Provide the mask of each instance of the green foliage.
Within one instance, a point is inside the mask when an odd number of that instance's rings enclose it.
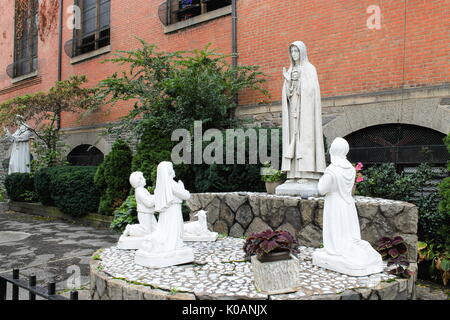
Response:
[[[6,177],[5,182],[5,186],[7,193],[8,197],[13,201],[24,202],[37,202],[37,195],[34,189],[34,178],[31,174],[27,173],[12,173]]]
[[[449,228],[450,222],[450,216],[438,210],[438,206],[440,198],[438,192],[434,192],[427,195],[424,194],[412,203],[418,206],[419,211],[418,234],[418,238],[425,241],[430,241],[443,244],[450,246]]]
[[[450,278],[450,253],[449,246],[445,246],[441,244],[437,244],[433,242],[429,243],[418,241],[418,256],[419,268],[422,261],[431,261],[429,273],[432,279],[437,280],[441,279],[444,285],[447,285]]]
[[[261,176],[263,182],[282,182],[286,180],[286,173],[280,170],[275,169],[271,168],[271,166],[270,162],[266,162],[263,166],[264,168],[265,174]]]
[[[113,214],[114,210],[121,205],[126,198],[130,190],[129,178],[131,171],[132,152],[129,146],[122,140],[118,139],[112,146],[112,151],[107,155],[102,163],[98,168],[94,178],[94,182],[101,194],[100,202],[97,213],[109,216]]]
[[[194,188],[195,192],[229,192],[240,191],[265,192],[265,186],[261,177],[261,164],[248,164],[250,152],[249,147],[249,137],[245,137],[245,146],[239,145],[239,140],[235,139],[234,160],[234,164],[214,164],[209,165],[205,164],[197,165],[193,165],[194,177]],[[267,136],[268,150],[271,150],[271,131],[275,130],[279,131],[279,145],[281,149],[281,130],[277,128],[268,129]],[[238,160],[238,149],[245,150],[245,154],[246,164],[237,164]],[[227,145],[225,130],[222,133],[223,144],[224,142],[223,157],[225,163],[226,161],[226,143]],[[259,128],[254,128],[257,132],[257,136],[259,140]],[[280,156],[279,163],[281,163],[281,151]],[[261,142],[258,140],[258,146]],[[209,145],[209,142],[204,143]]]
[[[394,163],[384,163],[378,166],[374,166],[367,169],[363,172],[364,181],[359,182],[357,185],[358,194],[365,196],[376,197],[388,199],[407,201],[411,201],[415,198],[414,194],[424,187],[433,176],[433,173],[429,164],[421,164],[413,174],[397,173]]]
[[[60,167],[55,167],[53,168],[42,168],[36,171],[34,175],[35,179],[35,190],[38,196],[39,201],[44,205],[49,206],[53,206],[54,202],[51,196],[50,189],[52,173],[56,171]]]
[[[448,217],[450,214],[450,177],[446,177],[439,185],[439,192],[442,198],[441,203],[440,201],[439,208],[440,212]],[[447,148],[450,154],[450,132],[444,140],[444,142],[447,146]],[[447,169],[450,174],[450,160],[447,165]]]
[[[137,214],[137,206],[136,201],[134,195],[129,195],[122,205],[114,211],[114,218],[110,226],[111,229],[123,232],[128,224],[134,224],[138,223]]]
[[[94,183],[94,176],[98,167],[88,166],[63,166],[43,170],[50,170],[50,180],[49,189],[51,197],[55,206],[65,213],[76,216],[80,216],[88,213],[92,213],[97,211],[99,203],[100,194]]]
[[[112,106],[119,101],[134,101],[134,107],[127,116],[123,118],[120,126],[116,126],[110,130],[126,130],[135,132],[140,129],[140,123],[136,123],[135,119],[151,119],[157,126],[161,135],[169,137],[174,129],[180,128],[191,129],[195,120],[201,120],[205,130],[213,127],[219,129],[233,127],[238,121],[233,116],[233,112],[236,107],[235,95],[242,90],[257,90],[267,97],[267,91],[260,86],[265,80],[261,78],[262,74],[256,66],[244,66],[232,67],[227,61],[228,57],[210,50],[208,45],[205,49],[186,52],[179,51],[171,53],[157,51],[156,46],[140,40],[142,47],[132,51],[118,51],[115,58],[106,60],[121,65],[126,64],[130,67],[129,72],[123,72],[120,76],[116,73],[104,80],[100,84],[99,98]]]
[[[171,157],[171,151],[174,143],[170,139],[170,135],[166,136],[161,133],[153,121],[144,120],[141,127],[143,131],[140,137],[140,141],[137,146],[135,155],[133,156],[132,165],[132,171],[142,171],[147,180],[147,184],[151,186],[155,186],[156,180],[156,168],[159,163],[163,161],[170,161]]]
[[[57,82],[47,93],[39,92],[13,98],[0,104],[0,126],[17,126],[18,122],[23,123],[30,122],[29,129],[36,136],[38,141],[33,145],[38,156],[32,163],[32,169],[35,171],[43,167],[47,167],[56,166],[62,164],[62,155],[65,153],[60,149],[63,145],[60,141],[60,130],[57,123],[61,112],[81,114],[88,114],[90,110],[96,110],[100,104],[101,100],[98,100],[95,93],[97,89],[93,88],[84,88],[84,84],[88,81],[85,76],[72,76],[70,79]]]

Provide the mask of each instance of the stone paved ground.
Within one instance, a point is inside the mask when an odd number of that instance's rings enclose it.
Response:
[[[48,278],[55,277],[57,292],[68,295],[68,288],[74,285],[78,289],[86,289],[80,291],[80,299],[87,299],[89,286],[89,260],[95,250],[105,247],[109,247],[117,242],[119,235],[109,230],[104,230],[72,224],[58,220],[10,212],[4,212],[0,211],[0,273],[9,272],[14,268],[20,268],[21,277],[35,272],[39,284],[43,284]],[[21,291],[21,297],[26,299],[27,294]],[[10,287],[8,291],[10,296]]]
[[[416,283],[416,296],[417,300],[450,300],[450,290],[449,286],[446,287],[429,281],[417,280]]]

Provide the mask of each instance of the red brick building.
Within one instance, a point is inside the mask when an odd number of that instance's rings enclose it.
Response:
[[[136,36],[156,45],[163,51],[203,48],[208,42],[221,53],[232,54],[235,39],[239,64],[259,65],[268,76],[267,86],[273,101],[271,107],[258,105],[261,97],[249,92],[243,92],[239,97],[238,117],[253,117],[257,124],[270,126],[279,125],[282,75],[282,67],[289,64],[288,45],[295,40],[302,40],[308,47],[309,60],[317,67],[322,94],[324,133],[328,141],[337,136],[349,137],[356,147],[365,129],[390,132],[396,130],[414,136],[430,135],[430,140],[450,132],[450,0],[440,0],[252,0],[30,0],[31,6],[27,14],[33,18],[41,8],[54,13],[48,20],[46,30],[39,30],[36,23],[25,24],[25,31],[19,30],[15,10],[16,0],[1,0],[0,5],[0,102],[15,96],[47,89],[59,78],[66,79],[72,74],[86,75],[93,85],[120,69],[117,65],[99,63],[115,51],[135,48],[139,45]],[[116,120],[127,113],[126,106],[107,114],[100,112],[79,123],[74,115],[63,114],[61,124],[68,134],[67,142],[73,146],[96,143],[103,124]],[[80,7],[80,29],[75,31],[69,28],[74,4]],[[412,145],[399,135],[394,142],[378,143],[380,147]],[[111,142],[102,137],[96,146],[104,153],[109,151]],[[61,64],[58,68],[60,33],[62,46]],[[7,158],[7,146],[4,142],[1,160]],[[62,12],[62,33],[58,27],[59,12]],[[235,20],[232,3],[236,3]],[[233,20],[237,29],[233,36]]]

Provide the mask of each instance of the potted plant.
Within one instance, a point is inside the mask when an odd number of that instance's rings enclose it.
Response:
[[[407,252],[407,248],[406,244],[404,240],[401,236],[397,236],[393,238],[385,237],[379,238],[376,249],[381,255],[383,260],[387,261],[387,267],[395,266],[387,272],[401,277],[408,278],[411,276],[412,272],[407,268],[409,264],[406,257]]]
[[[256,255],[257,259],[261,262],[270,262],[274,261],[287,260],[291,259],[291,253],[296,253],[297,251],[298,243],[292,235],[286,231],[273,231],[269,229],[260,233],[253,234],[247,238],[243,248],[246,255],[246,259],[249,260],[252,255]]]
[[[275,169],[271,168],[271,166],[270,162],[266,162],[263,166],[262,175],[262,181],[264,181],[266,186],[266,190],[268,194],[274,194],[275,192],[276,187],[282,184],[286,179],[286,174],[280,170]]]

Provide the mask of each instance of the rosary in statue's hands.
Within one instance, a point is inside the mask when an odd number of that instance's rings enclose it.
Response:
[[[288,81],[291,81],[289,73],[287,72],[285,67],[283,67],[283,74],[284,78]]]

